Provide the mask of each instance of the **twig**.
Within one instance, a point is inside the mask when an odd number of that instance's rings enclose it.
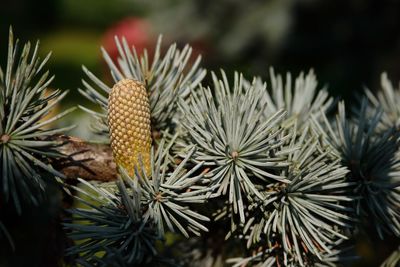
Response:
[[[69,179],[74,179],[81,178],[85,180],[96,180],[105,182],[108,181],[116,180],[117,176],[116,166],[112,156],[112,151],[109,145],[103,144],[91,143],[75,137],[61,135],[51,136],[51,140],[59,141],[65,144],[55,149],[59,152],[67,156],[66,158],[60,158],[52,161],[52,166],[65,175]]]

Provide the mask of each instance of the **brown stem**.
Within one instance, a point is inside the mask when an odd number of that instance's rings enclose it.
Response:
[[[85,180],[96,180],[104,182],[116,180],[117,176],[116,166],[112,156],[112,151],[109,145],[91,143],[75,137],[61,135],[56,136],[52,136],[51,139],[65,143],[65,144],[57,148],[57,151],[67,156],[67,158],[63,158],[57,159],[52,162],[53,167],[65,175],[69,179],[74,179],[81,178]]]

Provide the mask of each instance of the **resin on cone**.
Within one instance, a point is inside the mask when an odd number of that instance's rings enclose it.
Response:
[[[141,155],[146,174],[150,175],[151,164],[150,160],[151,144],[152,140],[151,136],[150,111],[149,101],[146,88],[141,82],[129,79],[123,79],[114,85],[109,96],[108,107],[108,122],[110,131],[111,145],[115,162],[120,166],[127,170],[130,176],[133,177],[136,165],[139,169],[139,156]]]

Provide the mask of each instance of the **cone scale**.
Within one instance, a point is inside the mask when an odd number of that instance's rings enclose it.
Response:
[[[150,113],[149,101],[146,88],[141,82],[129,79],[123,79],[114,85],[109,95],[108,108],[108,121],[110,132],[111,146],[115,162],[126,170],[131,177],[134,175],[135,167],[139,167],[139,160],[140,154],[147,175],[150,174],[151,165],[150,160],[151,144],[152,140],[151,136]]]

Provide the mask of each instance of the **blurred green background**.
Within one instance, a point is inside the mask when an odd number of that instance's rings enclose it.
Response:
[[[12,25],[16,36],[23,41],[40,39],[42,57],[52,50],[53,55],[47,67],[57,76],[52,85],[55,88],[68,89],[72,91],[64,104],[68,106],[79,104],[90,104],[76,92],[84,76],[80,66],[84,65],[97,75],[107,79],[108,73],[100,54],[100,47],[104,46],[115,58],[114,35],[125,35],[130,43],[141,49],[153,47],[158,34],[163,33],[165,45],[176,41],[180,46],[189,43],[194,47],[195,54],[203,54],[203,67],[217,71],[222,68],[231,73],[235,70],[245,73],[249,78],[254,75],[267,77],[268,67],[273,66],[280,72],[292,71],[296,75],[302,70],[314,68],[321,86],[327,85],[332,95],[342,97],[351,104],[355,99],[354,95],[365,87],[375,90],[379,88],[380,73],[385,70],[396,85],[400,79],[400,1],[390,0],[272,0],[268,1],[254,0],[250,1],[228,0],[156,0],[150,1],[138,0],[0,0],[0,65],[5,66],[9,25]],[[33,224],[31,229],[24,229],[18,235],[26,245],[15,256],[31,253],[29,265],[19,259],[17,266],[47,266],[42,259],[57,255],[48,242],[54,242],[54,237],[38,234],[55,225],[54,218],[56,207],[49,211],[32,210],[32,214],[46,211],[47,216],[37,216],[45,221]],[[359,242],[357,249],[365,256],[358,266],[376,266],[388,252],[385,247],[373,245],[374,241]],[[90,138],[87,128],[89,118],[83,113],[77,112],[71,120],[79,119],[79,125],[72,134]],[[5,263],[1,259],[7,252],[0,245],[0,267]],[[37,246],[33,246],[27,240],[37,240]]]
[[[151,47],[159,33],[163,33],[167,43],[175,41],[181,44],[188,42],[199,52],[203,54],[203,64],[211,70],[225,69],[241,71],[248,75],[267,75],[268,66],[274,66],[279,71],[291,71],[297,74],[299,71],[314,68],[322,85],[328,85],[331,93],[349,99],[355,91],[367,86],[373,89],[379,87],[379,76],[382,71],[387,71],[391,79],[396,83],[400,78],[400,2],[393,0],[371,1],[353,0],[272,0],[268,1],[208,0],[187,1],[183,0],[84,0],[2,0],[0,10],[0,62],[4,65],[9,24],[13,25],[16,35],[23,40],[41,40],[41,50],[43,55],[49,51],[54,51],[49,67],[57,76],[53,86],[74,91],[81,85],[82,72],[81,65],[85,65],[99,76],[105,72],[99,48],[103,45],[110,49],[113,35],[129,35],[128,39],[132,44]]]

